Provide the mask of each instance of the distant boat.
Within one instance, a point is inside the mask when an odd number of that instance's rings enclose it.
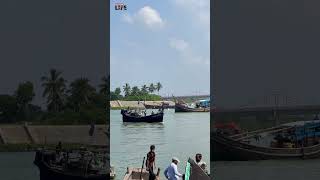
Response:
[[[130,111],[128,110],[121,110],[121,113],[123,117],[123,122],[144,122],[148,123],[159,122],[163,122],[163,117],[164,115],[163,108],[160,112],[148,115],[142,113]]]
[[[40,180],[102,180],[109,179],[111,175],[107,172],[107,168],[89,168],[88,165],[90,161],[90,157],[84,156],[84,159],[74,158],[69,157],[69,161],[65,162],[61,164],[56,162],[56,155],[55,151],[49,150],[38,150],[35,157],[34,164],[39,167],[40,173]]]
[[[299,122],[286,124],[279,126],[246,133],[238,134],[227,136],[218,132],[213,132],[211,136],[213,151],[212,158],[217,161],[220,160],[225,161],[229,160],[234,161],[260,160],[279,159],[301,159],[320,158],[320,121],[308,121],[306,122]]]
[[[149,178],[149,173],[145,168],[141,169],[143,168],[129,168],[128,166],[127,171],[123,179],[124,180],[148,180]],[[160,180],[160,170],[159,167],[156,175],[156,180]]]
[[[185,103],[183,103],[179,102],[175,104],[175,112],[210,112],[210,107],[191,107],[189,106]]]

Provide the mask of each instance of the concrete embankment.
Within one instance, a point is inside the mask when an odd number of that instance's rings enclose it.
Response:
[[[110,107],[113,108],[138,108],[142,109],[149,108],[154,107],[152,108],[157,108],[161,107],[163,103],[167,106],[170,107],[174,107],[175,105],[176,104],[172,101],[121,101],[117,100],[115,101],[110,101]]]
[[[95,125],[94,132],[92,136],[89,135],[90,125],[65,125],[61,126],[45,125],[0,125],[0,141],[1,145],[14,144],[30,144],[49,145],[56,144],[59,142],[66,144],[77,144],[106,146],[109,142],[108,138],[106,134],[107,129],[106,125]]]

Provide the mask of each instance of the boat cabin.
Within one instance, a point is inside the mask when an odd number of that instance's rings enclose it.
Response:
[[[206,99],[204,100],[200,100],[196,102],[196,107],[200,107],[205,108],[210,107],[210,99]]]

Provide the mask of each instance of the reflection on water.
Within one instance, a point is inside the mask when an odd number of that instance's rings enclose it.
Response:
[[[320,173],[319,169],[320,161],[319,159],[314,159],[312,160],[278,160],[256,161],[230,162],[212,162],[213,172],[215,179],[222,180],[247,180],[251,179],[258,180],[318,180],[320,177]]]
[[[9,153],[5,152],[1,152],[0,155],[0,179],[3,180],[39,180],[39,173],[38,169],[33,163],[35,153],[33,152],[14,152]]]
[[[157,123],[137,123],[127,122],[123,122],[122,125],[124,129],[124,127],[127,128],[131,128],[144,127],[146,126],[150,127],[159,128],[163,128],[164,126],[165,125],[161,122]]]
[[[210,129],[210,118],[209,113],[175,113],[173,109],[165,110],[163,123],[122,123],[122,117],[119,110],[113,110],[110,112],[111,136],[111,163],[115,168],[118,180],[122,179],[126,171],[126,167],[141,167],[143,158],[149,150],[149,146],[153,143],[156,147],[156,167],[161,169],[161,179],[164,179],[163,172],[165,168],[169,165],[173,156],[177,156],[181,162],[178,166],[181,172],[184,172],[184,170],[188,157],[194,158],[196,153],[202,153],[204,161],[208,163],[208,168],[210,167],[209,163],[210,141],[209,137]]]

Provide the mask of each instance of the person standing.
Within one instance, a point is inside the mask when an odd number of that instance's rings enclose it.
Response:
[[[177,166],[180,161],[179,162],[178,158],[174,157],[172,159],[172,163],[165,169],[164,173],[165,177],[169,180],[178,180],[184,176],[178,172],[178,168]]]
[[[155,145],[151,145],[150,147],[150,151],[147,153],[146,168],[148,172],[149,170],[149,180],[153,180],[155,179],[155,175],[154,170],[156,166],[155,165],[155,155],[156,157],[155,150]]]
[[[197,153],[195,157],[196,162],[198,166],[202,168],[207,175],[208,173],[206,164],[203,160],[202,162],[202,154],[198,153]]]

